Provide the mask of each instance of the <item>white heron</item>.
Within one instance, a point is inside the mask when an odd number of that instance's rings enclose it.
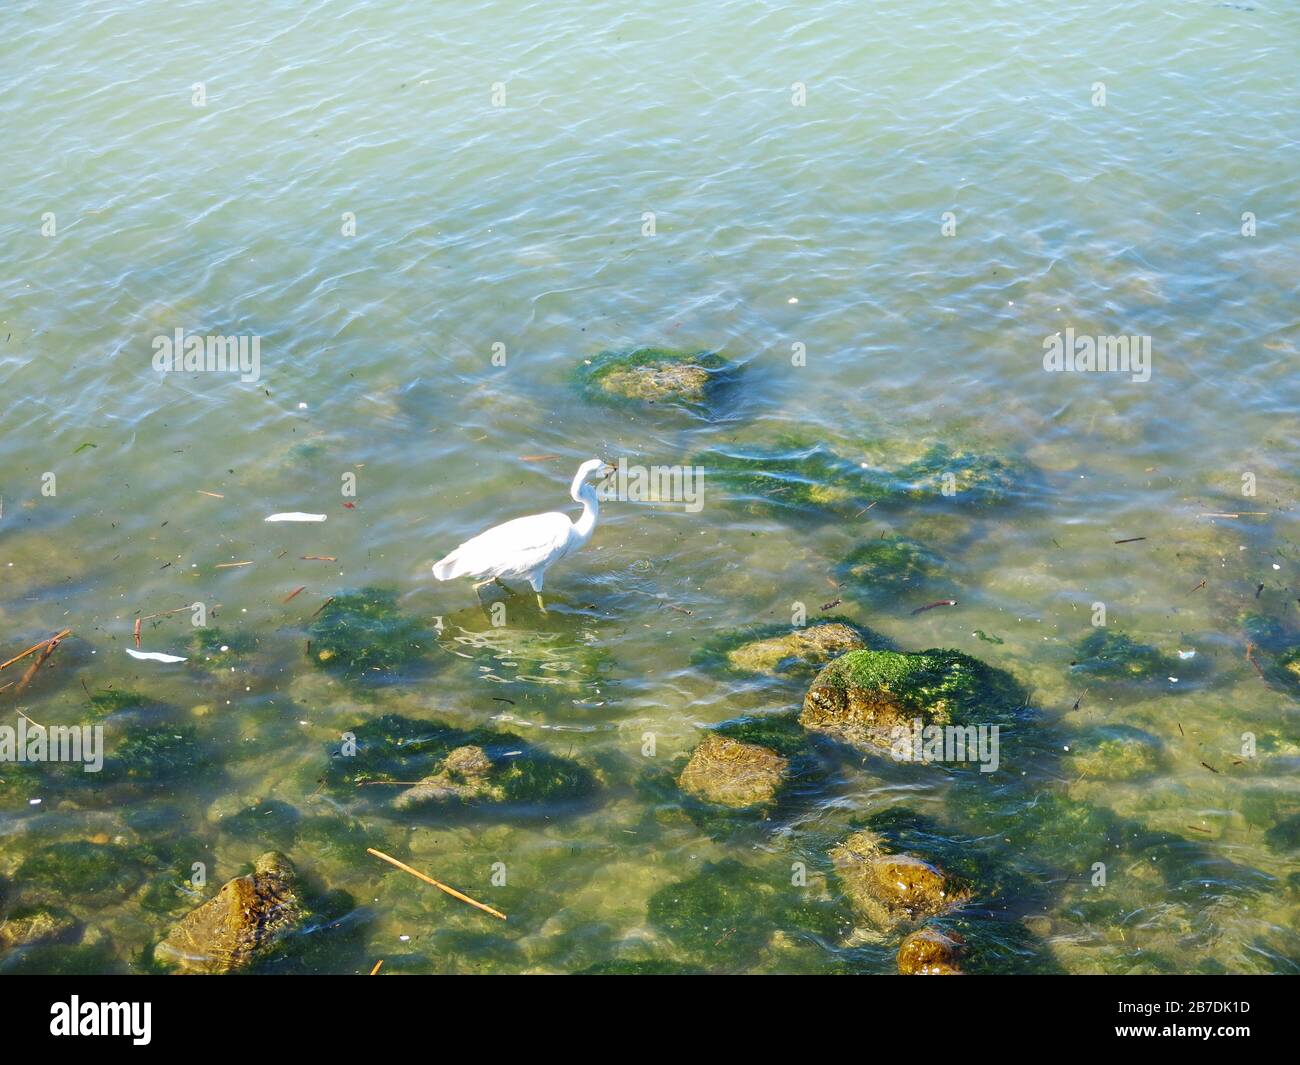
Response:
[[[433,574],[440,582],[468,575],[479,579],[475,591],[492,581],[509,591],[502,577],[526,581],[535,592],[539,609],[546,612],[541,594],[546,570],[555,562],[579,550],[590,539],[599,516],[599,505],[595,486],[587,483],[587,478],[598,469],[607,477],[616,468],[599,459],[590,459],[580,465],[571,485],[571,498],[584,506],[582,513],[575,521],[559,511],[521,517],[493,527],[461,544],[433,566]]]

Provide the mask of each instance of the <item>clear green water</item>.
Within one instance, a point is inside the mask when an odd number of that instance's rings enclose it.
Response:
[[[786,920],[784,906],[842,904],[824,852],[857,823],[924,824],[908,839],[935,860],[975,862],[978,965],[997,971],[1297,971],[1296,704],[1248,663],[1240,616],[1252,609],[1296,627],[1298,103],[1294,70],[1300,15],[1289,3],[964,3],[659,5],[632,15],[611,4],[19,3],[0,14],[0,256],[0,646],[4,659],[62,627],[75,630],[25,693],[0,692],[1,722],[84,723],[86,690],[139,690],[166,706],[108,721],[109,756],[132,720],[160,733],[192,726],[204,768],[135,789],[69,788],[55,775],[0,794],[0,894],[7,910],[55,895],[85,923],[80,943],[0,958],[0,970],[148,968],[148,950],[195,900],[148,890],[202,860],[212,888],[276,845],[315,883],[345,893],[281,970],[455,972],[564,971],[645,958],[726,971],[892,972],[897,938],[847,926],[816,935]],[[823,779],[768,821],[700,822],[658,781],[714,721],[797,706],[801,684],[719,677],[691,662],[702,642],[741,625],[776,623],[838,597],[845,613],[910,649],[955,646],[1013,673],[1042,712],[1039,755],[987,779],[863,758],[830,759]],[[707,486],[705,508],[611,502],[591,546],[549,575],[549,617],[519,608],[490,640],[467,583],[437,585],[430,563],[491,522],[564,505],[572,469],[591,454],[668,465],[793,429],[854,449],[864,439],[965,441],[1028,461],[1038,473],[1017,501],[984,511],[937,499],[815,523],[759,510]],[[343,731],[385,711],[505,729],[598,771],[602,788],[585,806],[413,817],[326,796],[317,784]],[[359,690],[315,668],[305,652],[308,618],[325,597],[369,584],[394,588],[409,615],[447,625],[422,668],[383,688]],[[570,374],[599,350],[648,344],[719,350],[744,364],[737,400],[713,420],[658,407],[631,413],[581,400]],[[130,660],[133,619],[198,601],[254,648],[218,671]],[[1169,651],[1196,649],[1200,676],[1115,686],[1070,673],[1096,601],[1107,603],[1109,627]],[[25,882],[18,867],[50,842],[108,838],[150,856],[134,885],[95,894]],[[944,553],[947,568],[926,587],[864,597],[831,576],[853,546],[893,530]],[[262,380],[153,372],[151,338],[176,330],[262,336]],[[1044,373],[1042,338],[1070,326],[1080,333],[1151,335],[1153,378]],[[655,918],[654,893],[730,858],[755,871],[740,897],[771,936],[733,934],[730,919],[680,906],[680,923]],[[1122,783],[1079,778],[1068,753],[1102,724],[1140,727],[1166,746],[1156,775]],[[270,799],[353,828],[340,846],[293,827],[222,828],[220,817]],[[510,914],[504,926],[367,857],[366,844],[386,850]],[[145,648],[186,653],[184,614],[145,624]],[[277,509],[327,512],[324,526],[265,526]],[[354,509],[339,492],[347,472],[359,477]],[[808,862],[808,887],[790,885],[793,862]],[[938,597],[959,607],[910,614]]]

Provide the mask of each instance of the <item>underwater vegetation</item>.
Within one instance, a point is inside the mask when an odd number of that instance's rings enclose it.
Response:
[[[1128,635],[1105,628],[1095,628],[1078,642],[1070,670],[1103,682],[1130,682],[1167,681],[1171,677],[1194,679],[1205,675],[1206,667],[1197,658],[1181,659],[1175,654],[1168,654],[1151,645],[1138,642]]]
[[[365,588],[358,591],[337,596],[321,612],[309,627],[312,660],[319,667],[350,681],[391,682],[424,663],[436,636],[424,623],[401,612],[397,606],[395,593],[389,589]]]
[[[1072,774],[1097,780],[1126,781],[1153,775],[1165,767],[1164,743],[1156,736],[1138,728],[1124,725],[1094,726],[1070,739],[1071,752],[1066,761]]]
[[[1276,689],[1294,697],[1300,697],[1300,632],[1267,615],[1252,613],[1242,618],[1242,630],[1250,645],[1251,656],[1266,681]]]
[[[596,790],[596,778],[592,771],[572,760],[546,753],[514,734],[482,728],[464,730],[437,722],[387,714],[354,727],[355,753],[349,755],[331,747],[329,765],[322,778],[324,787],[335,796],[368,801],[399,810],[430,806],[506,803],[541,804],[582,797]]]
[[[998,455],[940,443],[930,444],[917,455],[903,454],[903,448],[890,442],[828,443],[794,433],[783,433],[768,442],[749,445],[735,444],[699,452],[691,462],[702,467],[711,484],[757,512],[854,517],[872,503],[888,509],[921,502],[985,508],[1007,503],[1028,493],[1037,473],[1026,464]]]
[[[202,669],[215,670],[228,668],[256,649],[256,640],[251,634],[229,631],[216,626],[202,626],[194,629],[188,641],[189,664]]]
[[[815,897],[808,889],[791,885],[789,869],[761,870],[732,858],[706,865],[695,875],[657,891],[648,902],[648,921],[696,963],[715,969],[750,963],[777,938],[834,940],[849,931],[852,924],[846,912],[834,902]]]
[[[715,351],[683,351],[646,347],[621,351],[603,351],[578,367],[577,376],[580,389],[587,398],[606,403],[675,405],[698,411],[706,410],[720,399],[724,386],[733,381],[738,371],[738,366]]]
[[[915,541],[896,535],[887,535],[866,542],[853,549],[836,569],[837,578],[860,593],[882,597],[892,597],[903,589],[923,586],[929,580],[939,575],[943,568],[942,559]]]

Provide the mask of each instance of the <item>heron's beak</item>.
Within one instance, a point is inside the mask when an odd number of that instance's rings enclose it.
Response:
[[[609,482],[618,472],[618,467],[606,461],[597,471],[599,483],[603,486]]]

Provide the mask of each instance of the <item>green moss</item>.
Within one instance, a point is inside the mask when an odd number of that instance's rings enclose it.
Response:
[[[967,720],[991,721],[1004,716],[1023,701],[1023,691],[1009,675],[959,651],[948,649],[931,649],[920,652],[866,651],[850,652],[829,664],[813,682],[813,687],[827,687],[847,690],[856,689],[887,694],[903,714],[914,714],[927,721],[961,723]]]
[[[168,784],[182,778],[190,780],[204,777],[216,771],[216,765],[200,743],[194,726],[167,726],[153,728],[138,727],[127,730],[124,740],[105,758],[104,768],[98,776],[103,783],[128,782],[146,784]]]
[[[778,932],[797,937],[810,936],[833,940],[848,929],[850,923],[841,907],[813,898],[810,889],[792,886],[788,867],[778,866],[766,872],[729,859],[705,866],[696,876],[658,890],[649,900],[648,921],[679,946],[710,961],[752,957],[761,952]]]
[[[1102,679],[1123,680],[1145,680],[1170,676],[1180,663],[1151,645],[1139,643],[1127,635],[1104,628],[1095,628],[1077,644],[1076,659],[1071,665],[1074,670]]]
[[[670,403],[692,408],[703,408],[715,401],[723,387],[734,379],[737,367],[719,353],[707,351],[684,351],[647,347],[620,351],[604,351],[578,368],[577,375],[580,388],[587,398],[608,403]]]
[[[787,758],[796,759],[807,754],[809,750],[809,738],[807,732],[799,725],[797,712],[746,716],[714,726],[711,731],[735,740],[768,748]]]
[[[114,689],[100,689],[91,694],[87,700],[86,705],[89,712],[93,717],[102,718],[119,712],[140,710],[162,704],[138,692]]]
[[[904,588],[918,587],[942,571],[942,562],[938,557],[920,544],[900,536],[890,535],[866,542],[854,549],[835,571],[841,581],[857,586],[860,590],[890,594]]]
[[[361,792],[372,801],[391,800],[403,791],[402,786],[369,785],[381,781],[416,782],[436,773],[450,752],[465,747],[481,747],[493,763],[487,783],[508,802],[538,803],[582,796],[596,789],[594,774],[581,764],[543,752],[514,734],[483,729],[463,730],[441,723],[388,714],[361,724],[352,731],[356,738],[356,754],[350,757],[334,753],[323,779],[326,789],[336,795],[357,798]]]
[[[341,816],[318,815],[306,818],[300,822],[297,834],[297,844],[316,859],[330,859],[353,858],[370,846],[383,846],[372,842],[374,834],[367,831],[365,827],[355,820]]]
[[[822,515],[854,516],[887,490],[887,482],[859,465],[835,453],[823,443],[794,436],[782,436],[774,445],[744,448],[715,449],[696,455],[691,462],[702,469],[712,489],[721,491],[757,510]]]
[[[420,620],[406,616],[397,608],[395,593],[386,589],[366,588],[357,592],[337,596],[310,625],[311,657],[316,665],[350,680],[383,681],[394,679],[425,660],[427,651],[434,641],[434,634]]]
[[[1003,503],[1024,492],[1031,474],[1028,467],[993,454],[937,443],[928,448],[921,457],[898,468],[894,473],[901,494],[913,499],[947,499],[957,504],[968,504],[982,507]]]
[[[126,967],[118,958],[111,942],[105,938],[96,942],[72,945],[56,944],[39,945],[10,955],[0,965],[0,971],[8,975],[43,975],[66,976],[105,975],[121,973]]]
[[[190,663],[208,669],[223,669],[231,666],[254,651],[256,647],[256,639],[250,634],[236,632],[232,633],[214,626],[202,626],[194,629],[189,639]]]
[[[1163,762],[1163,745],[1157,736],[1125,725],[1099,727],[1088,731],[1071,741],[1069,763],[1073,774],[1098,780],[1125,781],[1153,775],[1161,769]]]
[[[27,888],[50,892],[67,899],[104,901],[109,897],[126,895],[142,880],[142,868],[133,853],[125,847],[81,841],[50,843],[23,859],[15,878]]]

